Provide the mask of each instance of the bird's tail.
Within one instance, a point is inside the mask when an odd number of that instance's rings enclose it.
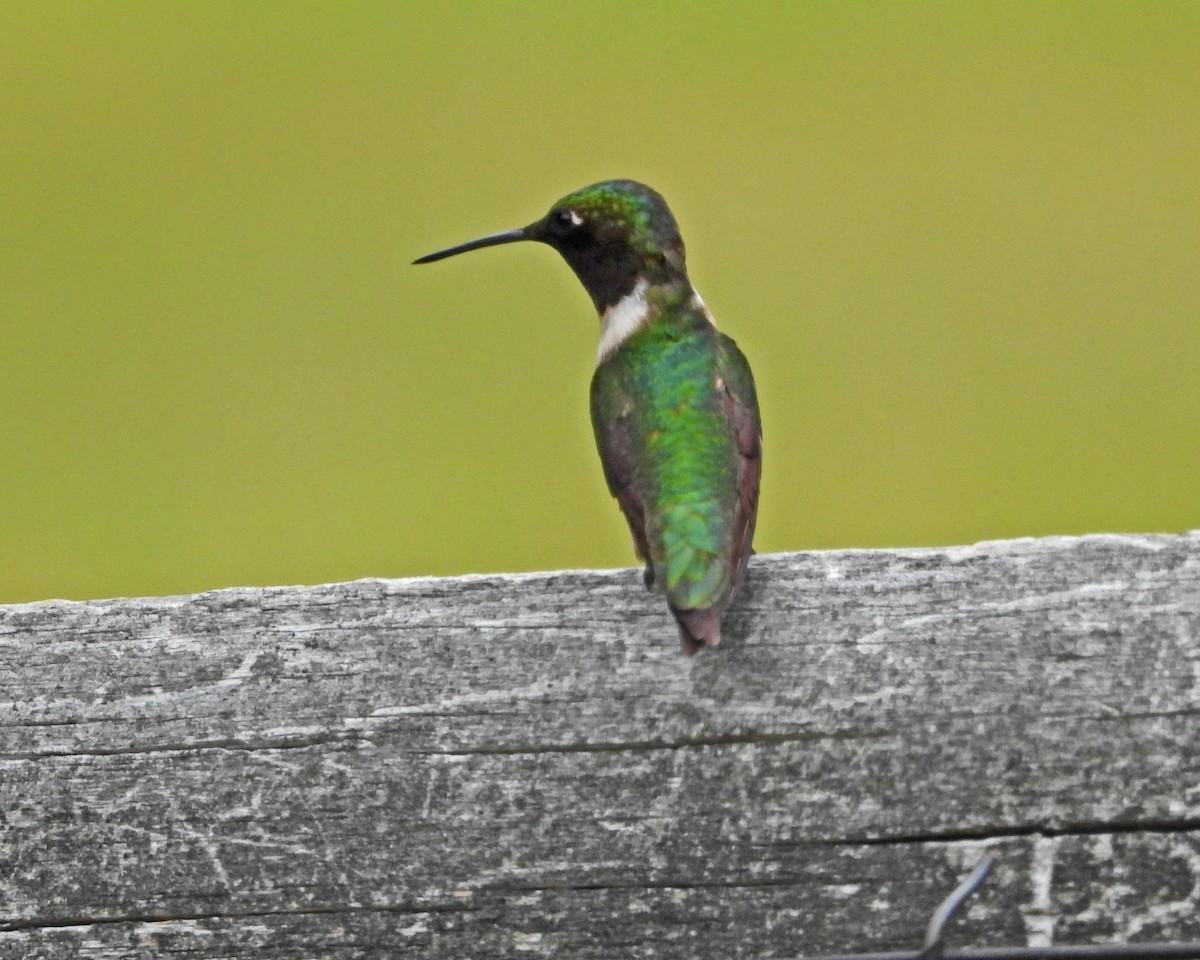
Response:
[[[682,653],[688,656],[694,655],[704,646],[717,646],[720,642],[720,609],[715,607],[700,609],[678,609],[671,607],[671,611],[677,622],[680,634]]]

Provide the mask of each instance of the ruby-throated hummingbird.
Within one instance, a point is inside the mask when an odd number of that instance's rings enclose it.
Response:
[[[557,201],[546,216],[526,227],[487,236],[422,257],[414,263],[425,263],[483,247],[525,240],[547,243],[562,255],[587,290],[599,314],[601,329],[597,366],[591,382],[591,417],[607,483],[628,521],[637,554],[645,564],[645,585],[662,591],[678,624],[685,655],[720,642],[720,619],[742,581],[752,548],[761,473],[761,430],[754,382],[748,363],[734,341],[717,330],[711,314],[687,277],[683,242],[674,218],[659,193],[635,181],[613,180],[586,187]]]

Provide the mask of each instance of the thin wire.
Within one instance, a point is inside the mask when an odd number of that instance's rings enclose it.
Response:
[[[1200,941],[1194,942],[1129,944],[1069,945],[1037,947],[993,947],[946,950],[942,955],[942,960],[1200,960]],[[909,951],[823,955],[808,958],[804,960],[920,960],[926,951]]]
[[[923,947],[920,951],[824,955],[807,960],[1200,960],[1200,942],[1045,946],[1041,947],[992,947],[945,950],[942,941],[945,926],[954,914],[985,880],[994,862],[992,855],[985,854],[965,879],[936,908],[929,922]]]
[[[945,956],[947,960],[1200,960],[1200,942],[1184,943],[1109,944],[1101,945],[1071,945],[1018,948],[979,948],[948,951]]]
[[[933,913],[928,925],[921,956],[937,957],[943,953],[940,949],[945,925],[966,899],[974,893],[986,878],[994,862],[994,858],[986,852],[968,876],[946,897]]]

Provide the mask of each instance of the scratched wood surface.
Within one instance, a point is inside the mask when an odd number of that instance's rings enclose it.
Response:
[[[756,557],[720,649],[681,659],[671,619],[634,570],[411,580],[373,580],[308,588],[236,589],[185,597],[0,606],[0,957],[375,958],[754,958],[915,947],[931,910],[986,848],[999,852],[999,866],[950,936],[959,946],[1200,938],[1200,534],[1008,541],[954,549],[802,553]]]

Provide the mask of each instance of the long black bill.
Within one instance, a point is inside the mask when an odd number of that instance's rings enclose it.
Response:
[[[414,265],[434,262],[458,254],[485,247],[532,239],[529,227],[522,227],[513,230],[492,234],[448,248],[423,256],[413,261]]]

